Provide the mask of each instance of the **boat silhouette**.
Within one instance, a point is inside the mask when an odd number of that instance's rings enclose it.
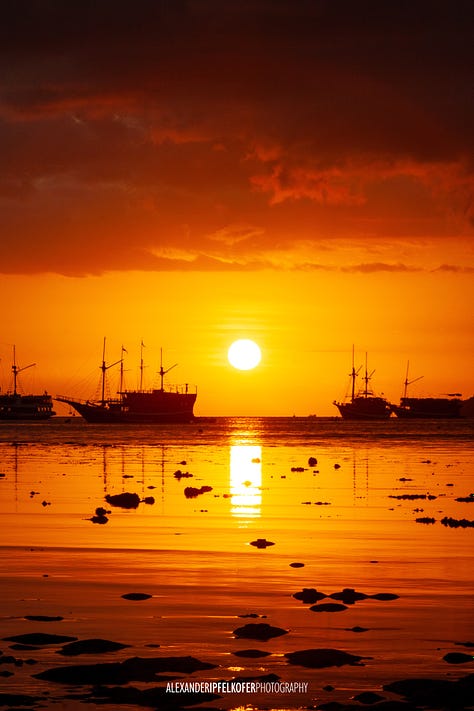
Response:
[[[397,417],[402,418],[448,419],[461,417],[463,404],[461,393],[450,393],[443,397],[408,397],[408,386],[423,378],[423,375],[410,380],[408,379],[409,370],[409,363],[408,361],[404,386],[404,393],[398,406],[393,405],[392,408]]]
[[[13,362],[12,366],[13,380],[13,391],[8,391],[4,394],[0,393],[0,420],[46,420],[50,418],[54,415],[52,397],[46,392],[42,394],[23,394],[18,391],[18,375],[22,372],[36,365],[35,363],[20,367],[16,364],[16,347],[13,345]]]
[[[392,413],[392,406],[385,398],[375,395],[373,391],[369,388],[370,381],[375,371],[368,372],[367,359],[367,353],[365,360],[365,373],[363,377],[364,385],[363,389],[356,393],[356,380],[360,370],[360,366],[356,371],[354,361],[354,347],[352,353],[352,369],[350,374],[351,382],[351,396],[350,400],[343,402],[334,401],[333,403],[338,409],[342,418],[350,420],[381,420],[388,419]]]
[[[58,395],[54,398],[71,406],[89,423],[130,424],[177,423],[191,422],[194,418],[193,408],[197,397],[196,391],[192,392],[188,384],[165,389],[164,376],[178,364],[175,364],[165,369],[162,360],[162,351],[160,351],[160,388],[143,389],[143,342],[141,346],[140,377],[140,387],[136,390],[123,389],[123,355],[125,350],[122,346],[121,359],[108,365],[105,358],[106,340],[104,337],[102,364],[100,368],[102,373],[101,378],[101,398],[97,400],[80,400]],[[106,397],[106,374],[109,369],[120,364],[120,386],[116,398]]]

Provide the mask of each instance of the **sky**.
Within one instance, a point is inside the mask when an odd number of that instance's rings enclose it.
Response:
[[[473,92],[474,6],[470,0],[400,0],[394,4],[371,0],[84,0],[17,0],[2,5],[0,56],[0,295],[3,307],[0,341],[0,386],[8,388],[12,344],[16,345],[18,364],[38,363],[23,373],[25,387],[84,397],[88,372],[97,380],[104,336],[111,363],[126,346],[129,384],[135,386],[142,339],[150,385],[159,366],[161,348],[165,365],[179,363],[169,378],[198,385],[197,415],[337,415],[332,400],[344,397],[354,344],[358,364],[367,352],[375,389],[395,401],[400,397],[408,359],[413,377],[423,375],[412,394],[437,395],[455,390],[467,397],[474,395]],[[226,350],[235,338],[252,338],[262,347],[262,364],[249,373],[238,372],[227,363]]]

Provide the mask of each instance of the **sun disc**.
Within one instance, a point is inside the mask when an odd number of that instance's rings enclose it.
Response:
[[[261,357],[261,351],[258,345],[253,341],[249,339],[240,339],[232,343],[228,351],[228,359],[230,364],[235,368],[241,370],[249,370],[255,368],[260,363]]]

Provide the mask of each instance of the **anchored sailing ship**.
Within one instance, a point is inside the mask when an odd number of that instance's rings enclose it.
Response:
[[[13,380],[13,392],[8,392],[4,394],[0,393],[0,420],[46,420],[50,418],[54,415],[52,398],[46,391],[43,395],[35,394],[29,394],[25,395],[18,392],[18,375],[22,372],[36,365],[35,363],[30,364],[20,368],[16,363],[16,349],[13,345],[13,362],[12,366]]]
[[[111,364],[106,364],[105,353],[106,342],[104,338],[102,363],[100,367],[102,372],[101,381],[101,400],[91,400],[81,401],[58,395],[55,399],[70,405],[88,422],[95,423],[141,424],[158,423],[183,423],[194,420],[193,408],[198,393],[190,391],[188,384],[166,389],[164,385],[164,376],[178,364],[175,364],[165,369],[163,365],[161,351],[160,366],[160,387],[156,389],[143,390],[143,342],[141,346],[140,377],[140,386],[138,390],[129,390],[123,389],[123,354],[127,351],[122,347],[121,359]],[[108,369],[120,364],[120,386],[116,398],[106,397],[106,374]]]
[[[364,388],[356,394],[356,380],[360,370],[360,366],[356,371],[354,363],[354,349],[353,347],[352,358],[352,370],[350,375],[351,381],[351,399],[346,402],[340,402],[334,401],[333,403],[338,409],[343,419],[358,420],[381,420],[388,419],[392,413],[392,407],[388,401],[382,397],[374,395],[373,391],[369,387],[369,383],[375,371],[368,372],[367,361],[367,353],[365,361],[365,375],[363,376]]]
[[[423,378],[422,376],[409,380],[408,376],[409,370],[409,363],[408,361],[404,386],[404,393],[400,400],[400,406],[393,405],[392,408],[396,415],[401,418],[410,418],[445,419],[458,418],[462,416],[462,409],[463,403],[461,393],[452,393],[444,397],[435,398],[431,397],[408,397],[408,386]]]

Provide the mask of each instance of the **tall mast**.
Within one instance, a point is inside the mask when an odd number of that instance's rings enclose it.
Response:
[[[354,352],[354,346],[353,344],[352,353],[352,370],[350,375],[352,383],[351,390],[351,402],[354,402],[355,396],[355,389],[356,379],[358,375],[360,368],[360,366],[356,371],[355,367]]]
[[[14,344],[13,349],[13,363],[12,368],[14,383],[14,395],[17,396],[17,377],[19,373],[27,369],[36,365],[36,362],[20,368],[16,364],[16,348]]]
[[[364,379],[365,385],[364,392],[364,396],[367,397],[372,394],[373,394],[369,389],[369,382],[375,371],[376,370],[374,370],[369,373],[368,374],[367,356],[367,352],[365,355],[365,372]]]
[[[143,358],[143,350],[144,346],[143,339],[141,341],[141,345],[140,372],[140,381],[139,390],[142,391],[143,389],[143,371],[144,367]]]
[[[403,397],[406,398],[407,396],[407,389],[409,385],[423,378],[423,376],[420,376],[410,381],[408,378],[409,366],[409,361],[407,361],[406,377],[404,383],[404,393]]]
[[[166,374],[172,369],[178,365],[176,364],[175,364],[166,369],[163,368],[162,349],[161,347],[160,350],[160,368],[159,372],[160,378],[160,390],[163,391],[164,389],[164,375]]]
[[[118,361],[107,366],[105,361],[106,343],[106,339],[104,336],[103,345],[103,356],[101,368],[102,373],[101,398],[101,403],[104,408],[106,402],[105,393],[106,371],[110,368],[116,365],[121,362],[122,362],[122,358]]]

